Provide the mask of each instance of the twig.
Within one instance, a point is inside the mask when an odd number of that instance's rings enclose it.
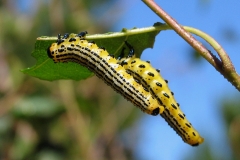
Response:
[[[240,91],[240,77],[236,72],[234,67],[229,57],[222,47],[217,43],[214,43],[214,44],[216,48],[215,48],[221,60],[221,61],[207,49],[199,42],[188,32],[171,17],[152,0],[142,0],[145,4],[161,18],[178,34],[186,41],[211,64],[213,65],[215,69],[221,73],[226,79]],[[209,36],[211,38],[210,41],[214,39]],[[197,32],[197,30],[194,31]],[[203,35],[204,36],[208,34]]]

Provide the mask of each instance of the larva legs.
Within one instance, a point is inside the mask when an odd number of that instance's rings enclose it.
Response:
[[[196,146],[202,143],[204,140],[199,134],[193,127],[191,123],[187,120],[185,115],[180,109],[179,104],[175,100],[173,96],[173,92],[168,88],[167,81],[162,78],[158,70],[154,69],[149,62],[145,62],[139,59],[134,57],[134,50],[132,46],[127,42],[125,42],[130,51],[127,58],[123,58],[124,56],[124,50],[118,58],[119,62],[118,63],[122,65],[127,71],[131,75],[145,87],[149,90],[152,95],[157,99],[159,103],[165,107],[164,111],[161,115],[167,122],[177,133],[183,140],[185,142],[193,146]]]

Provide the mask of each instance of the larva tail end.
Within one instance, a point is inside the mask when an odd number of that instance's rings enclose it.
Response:
[[[191,146],[195,147],[200,145],[200,144],[204,142],[204,138],[200,137],[199,136],[198,141],[199,142],[191,144]]]

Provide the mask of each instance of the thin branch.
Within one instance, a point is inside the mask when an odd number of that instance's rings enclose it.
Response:
[[[223,69],[225,69],[229,71],[235,71],[235,69],[228,55],[218,42],[215,41],[212,37],[205,33],[195,28],[189,27],[185,27],[183,28],[190,32],[195,34],[196,35],[197,35],[207,41],[215,50],[219,56],[224,66],[223,65]]]
[[[144,3],[148,5],[148,7],[149,7],[161,18],[178,34],[186,41],[195,49],[201,53],[203,53],[203,56],[207,59],[211,59],[210,63],[214,66],[219,70],[222,68],[221,63],[219,63],[219,60],[212,56],[210,52],[199,42],[188,32],[171,17],[161,8],[152,0],[143,0]]]
[[[231,83],[240,91],[240,77],[236,72],[234,67],[228,55],[218,43],[214,43],[213,44],[221,60],[221,61],[215,56],[199,42],[188,32],[171,17],[159,6],[152,0],[141,0],[153,11],[162,19],[178,34],[206,59],[210,62],[209,63],[213,65],[217,71],[218,71]],[[209,41],[213,41],[215,42],[215,40],[209,36],[210,37]],[[191,30],[194,32],[198,33],[198,30],[194,29],[196,30]],[[207,36],[207,34],[203,34],[203,36]]]

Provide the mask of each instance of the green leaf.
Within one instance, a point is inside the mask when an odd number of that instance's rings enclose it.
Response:
[[[58,39],[55,37],[38,37],[35,45],[35,49],[31,55],[38,60],[35,66],[22,70],[22,72],[31,76],[50,81],[64,79],[69,79],[78,80],[85,79],[93,75],[87,68],[83,67],[76,63],[71,62],[67,63],[54,63],[52,59],[49,58],[47,54],[47,50],[50,45]],[[117,57],[121,52],[123,46],[126,48],[124,41],[128,41],[134,48],[137,57],[140,57],[144,49],[148,48],[152,48],[155,40],[155,36],[159,33],[159,30],[155,30],[153,26],[148,28],[143,28],[139,29],[135,28],[130,30],[124,29],[120,32],[101,34],[91,35],[87,35],[86,38],[88,40],[92,40],[100,47],[104,47],[109,53],[114,55]],[[127,48],[125,52],[127,55]]]

